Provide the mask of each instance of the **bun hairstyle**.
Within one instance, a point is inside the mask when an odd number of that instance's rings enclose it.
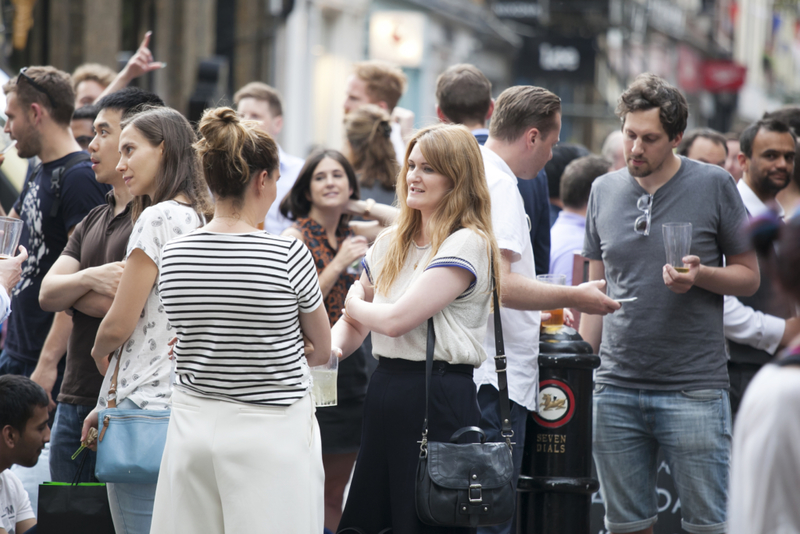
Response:
[[[200,140],[195,143],[195,148],[200,158],[204,175],[209,188],[217,198],[242,200],[251,179],[262,171],[272,172],[279,167],[279,160],[277,146],[274,140],[258,126],[256,122],[240,120],[236,112],[228,107],[205,110],[199,124]]]
[[[372,187],[376,181],[386,190],[394,190],[397,175],[399,168],[394,148],[390,139],[391,131],[390,116],[385,110],[374,104],[369,104],[360,107],[347,115],[344,120],[345,134],[350,146],[351,162],[359,176],[359,183],[365,187]]]
[[[213,208],[208,191],[200,173],[199,162],[193,146],[197,136],[186,118],[176,110],[166,107],[152,107],[130,116],[122,121],[121,128],[133,127],[155,148],[163,143],[163,153],[155,178],[156,188],[153,199],[145,195],[134,197],[131,215],[134,222],[146,207],[175,198],[178,194],[183,194],[197,213],[209,220],[213,217]]]

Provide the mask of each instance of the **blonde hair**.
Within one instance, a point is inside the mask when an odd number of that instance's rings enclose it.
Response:
[[[422,154],[432,170],[452,180],[453,187],[444,197],[428,222],[428,233],[431,239],[431,259],[435,256],[444,241],[452,234],[462,228],[470,229],[483,237],[487,244],[487,252],[491,259],[488,277],[493,267],[495,280],[499,288],[499,249],[492,230],[491,213],[491,200],[485,176],[482,156],[477,142],[466,126],[438,124],[420,130],[409,142],[403,167],[398,177],[396,190],[398,201],[399,214],[396,220],[396,228],[375,284],[376,291],[386,295],[401,271],[414,240],[423,230],[421,213],[407,206],[408,185],[406,179],[408,172],[408,157],[417,143]],[[384,233],[378,239],[384,238],[388,233]]]
[[[117,74],[114,70],[104,65],[96,63],[88,63],[80,65],[76,68],[72,75],[73,90],[77,91],[78,85],[84,81],[94,81],[105,88],[109,86]]]
[[[391,133],[390,116],[386,111],[374,104],[368,104],[358,108],[347,115],[344,121],[345,135],[350,146],[350,161],[359,176],[359,183],[366,187],[372,187],[377,180],[384,189],[390,190],[394,189],[399,168],[396,159],[396,154],[390,138]]]
[[[282,102],[279,92],[272,87],[262,82],[250,82],[238,90],[234,95],[233,100],[235,105],[238,105],[241,100],[245,98],[253,98],[257,100],[266,101],[270,109],[270,112],[273,118],[282,116]]]

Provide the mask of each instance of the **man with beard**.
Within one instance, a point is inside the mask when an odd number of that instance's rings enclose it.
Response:
[[[788,185],[793,174],[796,151],[796,137],[787,124],[776,119],[766,118],[751,124],[740,136],[741,152],[738,157],[743,170],[743,175],[737,186],[750,218],[765,216],[772,210],[782,219],[785,211],[776,200],[776,195]],[[797,319],[789,319],[794,315],[792,303],[779,295],[767,273],[769,269],[761,268],[761,286],[753,296],[739,298],[742,304],[766,315],[756,315],[765,321],[764,343],[755,345],[739,343],[729,339],[730,358],[728,365],[731,386],[730,393],[732,410],[735,415],[745,390],[752,378],[763,365],[772,359],[778,346],[777,342],[766,342],[770,339],[780,340],[780,345],[785,345],[800,332]]]
[[[109,186],[97,183],[91,169],[88,154],[82,152],[70,129],[70,122],[74,109],[75,96],[69,75],[50,66],[24,68],[3,87],[7,99],[5,132],[17,141],[17,150],[20,157],[38,156],[42,162],[27,180],[10,214],[24,222],[19,243],[29,251],[29,258],[23,266],[21,280],[12,293],[11,310],[5,347],[0,357],[0,375],[7,374],[31,375],[40,356],[56,350],[62,356],[71,328],[71,319],[63,312],[56,316],[41,309],[38,300],[41,281],[66,244],[70,233],[92,208],[102,203]],[[57,380],[52,390],[54,397],[58,392],[60,384]]]
[[[589,279],[607,279],[607,294],[614,299],[638,297],[607,317],[583,315],[580,334],[598,351],[602,361],[595,380],[593,451],[606,508],[605,525],[611,533],[651,533],[658,514],[656,454],[663,449],[681,500],[682,526],[689,533],[720,534],[726,532],[726,500],[731,443],[731,420],[723,326],[723,294],[752,295],[759,286],[758,260],[739,230],[746,221],[745,207],[729,174],[720,167],[700,163],[674,154],[686,127],[689,107],[682,93],[654,74],[643,74],[621,95],[617,111],[622,121],[623,146],[627,167],[598,178],[593,184],[588,206],[583,256],[590,258]],[[692,223],[691,253],[683,258],[685,274],[666,264],[661,225],[671,222]]]

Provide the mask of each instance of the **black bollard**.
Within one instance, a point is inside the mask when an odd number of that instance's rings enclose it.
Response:
[[[588,534],[590,530],[591,495],[598,490],[599,482],[591,476],[592,458],[592,410],[593,372],[600,364],[599,356],[592,354],[591,345],[583,340],[574,329],[567,327],[543,327],[540,338],[539,372],[540,376],[539,413],[531,412],[527,422],[522,469],[517,488],[517,534]]]

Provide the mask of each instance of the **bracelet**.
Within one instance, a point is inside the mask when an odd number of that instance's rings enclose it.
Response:
[[[362,215],[367,217],[370,216],[370,213],[376,202],[374,199],[370,198],[364,201],[365,203],[365,207]]]

